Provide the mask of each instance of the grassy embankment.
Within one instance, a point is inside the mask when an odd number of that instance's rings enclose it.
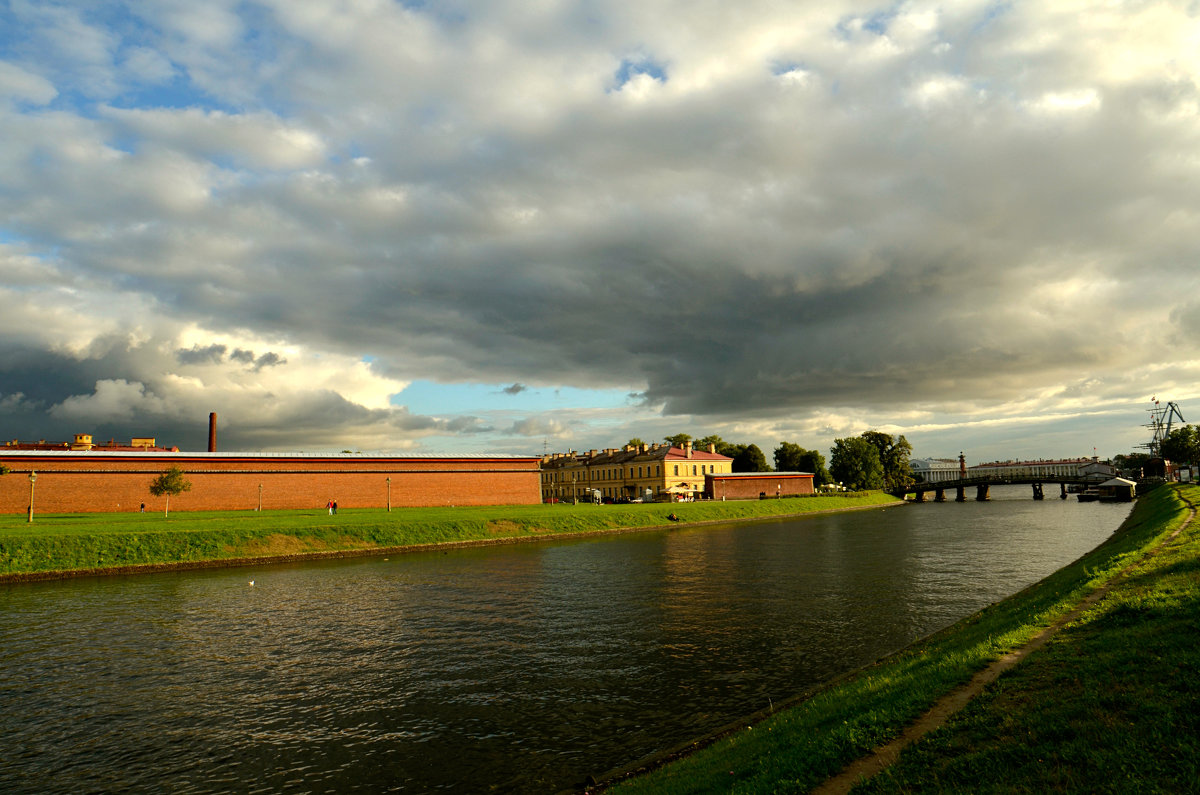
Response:
[[[1161,553],[1116,582],[1107,597],[1015,669],[1002,676],[948,723],[904,752],[898,765],[854,790],[865,792],[1196,792],[1200,774],[1200,705],[1196,685],[1200,678],[1200,524],[1195,521]],[[896,736],[941,697],[1001,655],[1021,645],[1180,526],[1188,513],[1175,488],[1163,487],[1139,500],[1126,523],[1104,545],[1038,584],[844,680],[793,707],[749,725],[686,757],[613,788],[619,793],[808,792],[848,764]],[[1189,500],[1200,503],[1200,487],[1182,487]]]
[[[452,543],[486,543],[667,525],[667,515],[674,511],[683,523],[734,521],[824,511],[871,507],[895,502],[889,494],[873,493],[821,496],[775,500],[685,503],[677,504],[495,506],[340,510],[337,516],[329,516],[325,510],[295,511],[173,513],[169,518],[149,513],[37,515],[31,525],[23,515],[0,515],[0,579],[60,572],[73,572],[171,564],[195,565],[214,561],[227,563],[301,555],[359,554],[411,546]]]

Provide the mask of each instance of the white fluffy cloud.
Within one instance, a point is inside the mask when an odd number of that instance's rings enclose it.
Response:
[[[54,99],[58,93],[54,86],[49,80],[25,70],[13,64],[0,61],[0,98],[9,101],[27,102],[39,105],[45,105]]]

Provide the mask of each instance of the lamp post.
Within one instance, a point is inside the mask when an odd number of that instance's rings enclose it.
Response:
[[[390,476],[386,478],[387,488],[387,511],[391,513],[391,480]]]
[[[257,509],[260,513],[262,509],[262,495],[263,485],[261,482],[258,486],[258,505]]]
[[[32,523],[34,512],[34,489],[37,477],[36,472],[31,470],[29,475],[30,487],[30,496],[28,512],[27,523]]]

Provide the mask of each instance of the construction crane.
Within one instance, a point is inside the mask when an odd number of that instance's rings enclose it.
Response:
[[[1181,424],[1186,422],[1182,415],[1178,406],[1175,402],[1169,400],[1164,407],[1157,399],[1152,398],[1155,407],[1148,410],[1151,414],[1151,421],[1145,427],[1152,429],[1152,438],[1150,442],[1140,446],[1148,449],[1152,457],[1160,457],[1161,444],[1171,432],[1173,421],[1177,418]]]

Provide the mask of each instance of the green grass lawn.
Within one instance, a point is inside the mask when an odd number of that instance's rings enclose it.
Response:
[[[872,492],[854,495],[817,496],[779,500],[615,505],[545,505],[372,509],[344,509],[332,517],[324,510],[241,512],[173,512],[168,519],[157,513],[127,513],[39,515],[29,524],[24,515],[0,515],[0,577],[35,573],[119,568],[151,564],[191,563],[358,550],[370,550],[441,543],[493,541],[666,525],[672,511],[685,523],[732,521],[820,511],[871,507],[895,502],[890,495]]]
[[[1198,792],[1196,684],[1200,659],[1200,565],[1200,529],[1192,524],[1167,554],[1160,555],[1050,645],[1001,678],[949,725],[906,751],[899,767],[860,788],[865,792],[1101,792]],[[1175,488],[1161,488],[1139,500],[1126,522],[1104,545],[1034,586],[843,680],[792,707],[754,721],[672,763],[612,787],[619,793],[760,793],[807,792],[877,746],[891,740],[943,696],[1002,655],[1024,643],[1182,523],[1188,513]],[[1194,502],[1200,499],[1200,487],[1182,487]]]
[[[902,754],[900,763],[854,791],[867,793],[932,792],[1057,792],[1174,793],[1200,792],[1200,528],[1189,527],[1183,535],[1130,576],[1118,582],[1105,598],[1020,666],[999,679],[946,726]],[[1200,501],[1200,488],[1189,488],[1193,502]]]

